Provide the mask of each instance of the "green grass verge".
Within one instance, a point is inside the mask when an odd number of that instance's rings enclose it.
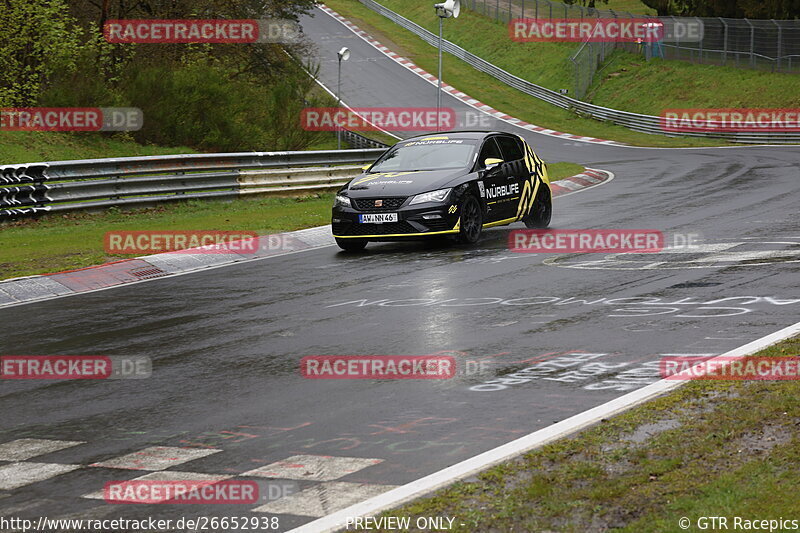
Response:
[[[586,169],[582,166],[574,163],[559,162],[561,163],[547,163],[548,174],[551,181],[554,181],[566,177],[572,176],[582,172]]]
[[[702,65],[679,61],[652,60],[648,62],[640,56],[626,53],[617,53],[598,77],[586,97],[594,103],[607,107],[645,114],[660,115],[664,108],[800,108],[800,78],[797,74],[775,73],[730,67]]]
[[[256,231],[260,234],[276,233],[327,224],[329,221],[332,193],[318,196],[295,198],[262,197],[231,200],[194,200],[126,211],[111,209],[101,213],[73,213],[61,215],[45,215],[37,219],[26,219],[0,227],[0,249],[4,250],[0,263],[0,279],[86,267],[133,256],[119,255],[108,256],[104,250],[104,234],[109,231],[144,230],[205,230]]]
[[[672,393],[607,420],[571,438],[564,439],[489,470],[466,482],[459,482],[427,498],[421,499],[383,515],[410,518],[413,525],[417,517],[444,516],[454,518],[455,532],[490,531],[596,531],[651,532],[682,531],[678,521],[685,516],[691,521],[690,531],[697,531],[700,516],[727,516],[729,529],[733,530],[733,516],[749,519],[800,519],[800,502],[796,497],[800,482],[797,466],[800,455],[800,381],[694,381]],[[800,355],[800,337],[777,344],[755,355],[764,357]]]
[[[107,255],[103,250],[104,234],[109,231],[144,230],[202,230],[255,231],[262,235],[329,224],[333,194],[324,194],[315,196],[292,198],[260,197],[231,200],[193,200],[154,207],[128,210],[111,209],[101,213],[72,213],[60,215],[45,215],[37,219],[24,219],[0,226],[0,248],[3,252],[0,262],[0,279],[47,273],[90,266],[133,256],[127,255]],[[550,177],[555,180],[582,172],[584,167],[571,163],[556,163],[547,165]]]
[[[800,107],[800,93],[796,89],[798,76],[662,60],[644,61],[640,56],[619,52],[611,58],[591,89],[589,96],[592,102],[603,106],[655,115],[659,115],[665,106],[677,107]],[[444,80],[468,94],[509,114],[537,125],[576,134],[615,140],[635,145],[672,147],[727,145],[727,141],[681,138],[645,134],[593,120],[581,118],[512,89],[447,54],[444,63]],[[517,43],[510,40],[506,26],[464,8],[459,19],[445,22],[445,37],[466,49],[518,76],[554,90],[573,87],[568,59],[575,49],[574,43]],[[436,72],[438,62],[433,47],[353,0],[330,0],[325,3],[350,19],[395,51],[409,58],[430,72]],[[381,0],[382,4],[434,32],[438,32],[438,24],[431,6],[421,0]]]
[[[84,133],[38,132],[18,132],[0,131],[0,165],[16,164],[33,162],[122,157],[198,153],[194,149],[182,146],[172,147],[139,144],[123,134],[109,136],[92,132]],[[309,150],[335,150],[337,146],[335,134],[330,133],[321,137],[319,141],[305,149]],[[365,136],[390,144],[397,141],[381,133],[368,132]],[[267,146],[263,151],[270,151]]]
[[[193,153],[197,153],[189,147],[165,147],[139,144],[123,134],[109,136],[92,132],[80,133],[38,132],[20,132],[0,131],[0,165],[46,161],[51,161],[113,157],[142,156]]]

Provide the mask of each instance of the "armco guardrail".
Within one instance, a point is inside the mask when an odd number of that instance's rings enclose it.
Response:
[[[558,107],[571,110],[580,115],[623,126],[636,131],[654,134],[663,134],[660,117],[633,113],[599,106],[580,101],[522,79],[486,61],[449,41],[443,39],[443,50],[466,62],[473,67],[522,92]],[[767,132],[763,133],[736,133],[672,132],[668,136],[683,136],[727,139],[734,142],[755,143],[778,143],[783,144],[800,143],[800,133]],[[372,0],[358,0],[365,6],[415,34],[432,46],[438,46],[438,36],[376,2]]]
[[[342,130],[343,139],[353,148],[389,148],[389,145],[369,138],[348,130]]]
[[[195,198],[215,198],[234,197],[249,194],[286,194],[330,190],[335,189],[360,172],[360,165],[374,161],[385,148],[349,150],[196,154],[47,162],[0,166],[0,219],[47,213],[146,204]]]

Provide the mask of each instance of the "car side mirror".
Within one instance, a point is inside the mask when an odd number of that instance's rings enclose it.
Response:
[[[361,170],[364,171],[368,170],[372,165],[370,164],[368,164],[361,167]]]
[[[492,176],[497,175],[501,168],[501,164],[503,163],[503,159],[492,158],[488,158],[484,161],[485,169],[485,176]]]

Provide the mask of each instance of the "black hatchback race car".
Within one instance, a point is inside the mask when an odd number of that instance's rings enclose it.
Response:
[[[551,218],[551,194],[546,165],[520,136],[499,132],[465,132],[431,134],[405,139],[389,149],[360,175],[349,182],[337,193],[332,214],[332,231],[338,245],[348,251],[362,250],[369,241],[389,241],[425,238],[432,236],[451,235],[462,243],[476,243],[480,237],[483,228],[508,224],[521,220],[530,228],[546,228]]]

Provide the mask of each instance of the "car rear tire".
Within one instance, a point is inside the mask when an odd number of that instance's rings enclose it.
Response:
[[[548,227],[551,221],[552,211],[552,204],[550,190],[546,185],[541,184],[535,201],[530,213],[522,219],[527,228],[536,229],[543,229]]]
[[[362,250],[367,246],[368,241],[364,239],[347,239],[335,238],[336,244],[343,250],[349,252],[357,252]]]
[[[480,239],[483,223],[483,214],[480,203],[473,195],[470,194],[465,196],[460,206],[461,220],[459,232],[456,237],[457,242],[465,244],[474,244]]]

